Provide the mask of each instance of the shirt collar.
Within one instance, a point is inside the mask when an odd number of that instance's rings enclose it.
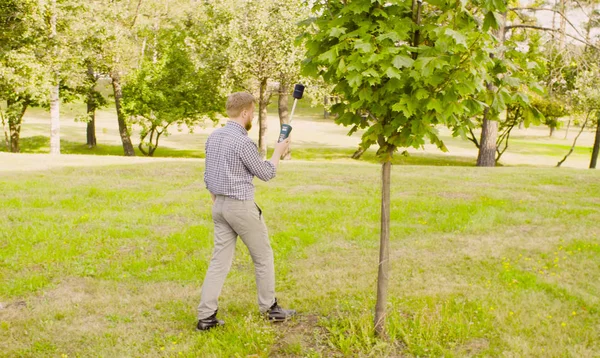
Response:
[[[234,121],[230,120],[227,123],[227,125],[240,133],[246,135],[248,135],[248,133],[246,129],[240,124]]]

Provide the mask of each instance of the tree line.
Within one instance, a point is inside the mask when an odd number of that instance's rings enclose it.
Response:
[[[26,109],[36,105],[50,110],[51,153],[60,153],[60,103],[77,100],[86,102],[87,146],[96,146],[95,111],[110,104],[98,90],[99,81],[110,81],[124,155],[136,155],[131,138],[133,124],[139,128],[139,151],[152,157],[160,141],[174,126],[191,128],[206,121],[218,121],[227,92],[245,90],[257,94],[259,118],[259,150],[266,154],[267,105],[277,96],[281,124],[288,120],[288,95],[294,82],[310,83],[308,94],[318,99],[335,97],[330,110],[337,122],[365,132],[356,158],[374,143],[388,149],[423,146],[426,140],[446,151],[435,127],[443,124],[478,148],[477,166],[495,166],[506,151],[514,128],[546,124],[551,134],[563,124],[558,118],[568,116],[567,132],[576,121],[581,130],[596,130],[596,138],[589,167],[596,167],[600,141],[598,29],[600,25],[598,0],[555,0],[527,2],[495,0],[470,2],[447,0],[374,2],[373,8],[362,1],[335,1],[229,0],[221,1],[171,0],[5,0],[0,6],[0,98],[4,102],[0,109],[5,144],[12,152],[20,152],[20,130]],[[392,15],[404,20],[377,31],[388,31],[372,37],[373,21],[389,20]],[[389,111],[391,126],[374,114],[374,104]],[[358,20],[350,29],[340,21],[348,12]],[[451,18],[454,24],[470,19],[466,29],[446,28]],[[539,13],[552,14],[552,24],[538,22]],[[382,146],[378,135],[389,132],[391,140]],[[440,6],[450,6],[444,18],[438,17]],[[385,83],[386,91],[378,96],[377,87]],[[574,10],[583,15],[583,21],[575,21]],[[501,10],[485,12],[492,5]]]

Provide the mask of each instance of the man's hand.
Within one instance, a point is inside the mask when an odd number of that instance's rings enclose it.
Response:
[[[212,203],[214,204],[216,200],[216,197],[211,191],[210,196],[211,194]]]
[[[290,139],[289,137],[284,140],[276,144],[274,150],[272,157],[270,160],[274,165],[276,167],[278,166],[279,162],[279,161],[282,156],[287,150],[289,147],[290,143]]]
[[[279,142],[275,145],[275,149],[274,152],[280,154],[277,156],[281,157],[288,149],[290,144],[290,139],[289,137],[284,140],[280,142]]]

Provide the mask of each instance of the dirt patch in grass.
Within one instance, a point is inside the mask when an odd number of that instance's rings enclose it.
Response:
[[[325,337],[327,333],[325,329],[319,326],[319,316],[312,314],[307,314],[298,316],[292,321],[276,325],[278,329],[278,338],[271,351],[271,356],[280,357],[294,357],[301,353],[311,350],[319,353],[324,356],[335,356],[335,352],[331,351],[325,342]]]

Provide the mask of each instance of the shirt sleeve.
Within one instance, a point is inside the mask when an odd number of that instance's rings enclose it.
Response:
[[[206,159],[205,162],[204,177],[204,181],[206,189],[208,189],[207,176]],[[207,156],[208,146],[209,138],[207,138],[207,140],[205,144],[205,160]]]
[[[250,140],[243,142],[241,149],[240,157],[244,165],[253,175],[257,177],[261,180],[266,182],[272,179],[276,176],[276,169],[274,164],[269,161],[264,161],[260,158],[256,144]]]

